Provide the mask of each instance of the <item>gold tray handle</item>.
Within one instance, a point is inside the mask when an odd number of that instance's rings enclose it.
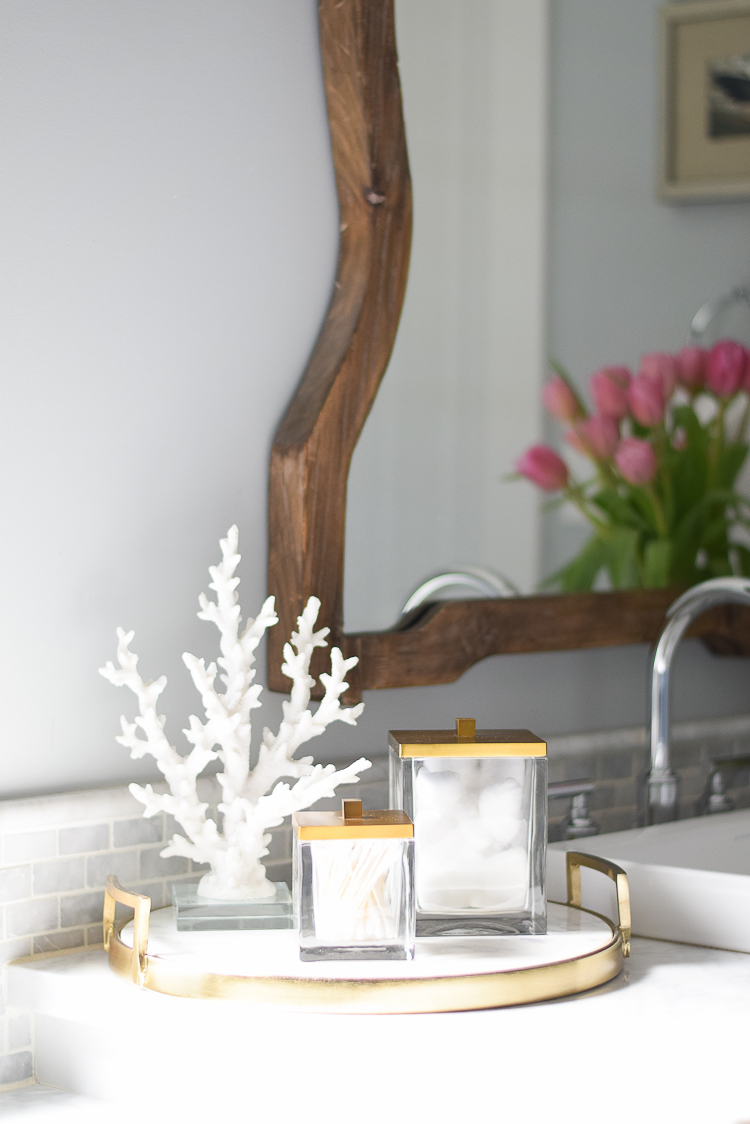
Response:
[[[567,851],[566,857],[567,900],[569,905],[581,908],[581,882],[580,867],[585,866],[606,875],[615,881],[618,907],[618,926],[622,941],[622,957],[630,957],[631,915],[628,879],[624,870],[612,862],[589,854],[572,851]]]
[[[147,967],[147,952],[151,899],[147,896],[126,890],[114,875],[108,875],[105,892],[103,918],[103,937],[105,950],[109,951],[111,938],[115,929],[115,909],[118,902],[134,910],[133,933],[133,946],[131,964],[131,975],[134,983],[141,987],[145,986]]]

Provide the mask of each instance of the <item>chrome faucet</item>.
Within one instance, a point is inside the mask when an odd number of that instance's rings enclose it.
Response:
[[[671,821],[677,818],[677,778],[670,768],[669,751],[669,694],[671,662],[680,639],[692,621],[709,608],[726,603],[738,603],[750,606],[750,578],[727,577],[706,581],[691,588],[674,602],[667,611],[667,623],[660,637],[654,654],[651,684],[651,766],[647,781],[647,824]]]

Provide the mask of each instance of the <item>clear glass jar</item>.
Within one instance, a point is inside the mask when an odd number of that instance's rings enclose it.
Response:
[[[293,816],[293,896],[301,960],[358,959],[412,959],[414,954],[415,928],[414,875],[414,827],[408,816],[398,811],[362,812],[361,801],[345,800],[341,813],[298,813]]]
[[[420,936],[459,933],[545,934],[546,930],[546,857],[547,771],[546,743],[527,731],[476,731],[473,719],[458,719],[456,731],[392,731],[389,735],[390,752],[389,773],[391,806],[402,810],[414,821],[415,854],[416,935]]]

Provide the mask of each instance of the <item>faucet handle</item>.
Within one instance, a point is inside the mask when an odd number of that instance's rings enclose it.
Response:
[[[750,766],[750,754],[736,757],[722,757],[714,759],[713,766],[708,779],[708,792],[705,800],[704,813],[708,815],[732,811],[734,807],[734,801],[727,795],[723,776],[725,772],[735,771]]]
[[[600,829],[598,824],[592,818],[589,813],[587,797],[594,789],[594,782],[587,778],[578,780],[552,782],[548,783],[548,799],[572,797],[572,802],[569,815],[564,822],[564,838],[568,840],[592,836],[599,834]]]

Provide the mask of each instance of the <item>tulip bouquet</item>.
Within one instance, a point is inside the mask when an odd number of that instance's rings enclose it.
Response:
[[[736,491],[736,481],[748,451],[746,436],[750,406],[750,352],[734,341],[721,341],[708,350],[692,345],[675,354],[656,353],[644,357],[635,376],[625,367],[606,367],[591,376],[590,388],[595,410],[589,413],[565,372],[555,365],[556,376],[543,388],[543,403],[550,414],[568,427],[563,438],[591,462],[593,471],[588,481],[575,480],[564,460],[549,446],[539,444],[527,450],[516,463],[516,471],[547,493],[560,492],[556,502],[572,502],[590,522],[594,533],[577,556],[544,583],[566,591],[589,590],[603,570],[613,588],[687,586],[711,577],[736,573],[750,576],[750,552],[743,542],[750,524],[750,500]]]

